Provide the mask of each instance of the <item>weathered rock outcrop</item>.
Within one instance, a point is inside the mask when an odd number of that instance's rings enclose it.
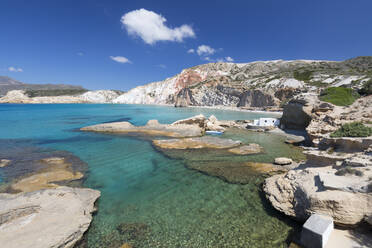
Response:
[[[188,88],[182,88],[178,93],[175,98],[175,107],[183,107],[196,105],[196,103],[194,99],[193,98],[191,90]]]
[[[351,106],[345,107],[335,106],[328,103],[320,103],[315,105],[312,111],[313,112],[312,119],[309,126],[306,129],[310,137],[315,144],[319,144],[319,147],[329,147],[331,146],[335,148],[343,147],[344,150],[349,151],[358,151],[363,150],[371,144],[368,138],[331,138],[328,136],[342,125],[346,123],[355,122],[355,121],[364,123],[368,125],[372,120],[372,95],[368,96],[362,97],[354,102]]]
[[[273,176],[265,180],[264,189],[267,197],[273,206],[278,210],[301,221],[306,220],[311,214],[316,213],[325,214],[333,217],[336,224],[349,226],[356,225],[372,216],[372,193],[360,193],[360,187],[365,187],[368,183],[368,174],[362,178],[350,175],[340,176],[334,175],[337,170],[330,167],[322,167],[320,168],[309,168],[302,170],[292,170],[285,174]]]
[[[72,248],[77,241],[82,238],[83,234],[88,228],[92,220],[92,214],[95,210],[94,204],[101,192],[95,190],[80,188],[58,187],[60,188],[43,190],[28,193],[10,194],[0,194],[0,243],[2,247],[13,248],[27,248],[31,247],[46,248],[59,247]]]
[[[290,129],[297,129],[304,130],[310,123],[313,117],[312,111],[314,107],[314,105],[318,103],[317,95],[313,94],[303,94],[293,99],[287,104],[284,106],[283,115],[280,121],[282,127]]]
[[[164,136],[181,138],[182,137],[191,137],[202,136],[204,132],[204,124],[205,116],[199,118],[198,116],[193,120],[192,118],[184,120],[170,124],[160,124],[155,120],[151,120],[144,126],[135,126],[128,122],[116,122],[99,124],[82,128],[80,129],[83,131],[104,132],[111,133],[140,133],[152,136]]]
[[[240,100],[238,104],[238,107],[261,107],[274,106],[278,106],[279,104],[279,100],[274,97],[273,95],[262,92],[264,91],[258,90],[249,90],[245,92],[240,96]]]

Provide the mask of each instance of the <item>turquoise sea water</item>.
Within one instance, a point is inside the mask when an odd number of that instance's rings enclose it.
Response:
[[[222,160],[271,162],[275,156],[297,156],[299,151],[285,144],[283,137],[260,133],[246,132],[228,132],[222,136],[249,142],[254,142],[263,146],[266,152],[261,155],[236,157],[217,156],[207,151],[185,151],[185,157],[173,157],[156,150],[148,139],[140,137],[79,132],[79,128],[93,124],[116,121],[129,121],[135,125],[142,125],[151,119],[157,119],[162,123],[168,123],[201,113],[207,116],[213,114],[219,119],[255,119],[265,114],[193,108],[178,108],[159,106],[127,105],[93,105],[77,104],[55,105],[22,105],[2,104],[0,108],[0,154],[3,158],[36,156],[34,153],[59,151],[66,151],[78,157],[87,164],[88,168],[84,179],[83,186],[100,190],[102,195],[98,202],[98,211],[87,234],[80,247],[117,247],[126,242],[136,247],[286,247],[289,235],[296,229],[295,224],[285,220],[271,208],[260,192],[260,185],[265,177],[261,175],[253,175],[249,184],[231,184],[217,178],[187,168],[186,164],[191,161],[195,162],[208,160],[210,162]],[[0,168],[0,184],[9,180],[9,175],[18,174],[6,172],[6,168]]]

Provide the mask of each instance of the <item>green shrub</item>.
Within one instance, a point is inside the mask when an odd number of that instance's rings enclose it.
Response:
[[[368,80],[368,81],[364,83],[363,87],[359,90],[359,93],[362,95],[371,95],[372,93],[372,79]]]
[[[311,76],[313,72],[311,71],[294,71],[293,73],[293,77],[298,80],[301,81],[309,81],[311,78]]]
[[[359,176],[363,176],[363,172],[353,168],[349,166],[345,166],[347,167],[342,168],[335,173],[335,175],[342,176],[347,175],[345,174],[349,174]]]
[[[359,96],[359,94],[352,89],[348,88],[340,87],[329,87],[322,91],[320,95],[320,100],[332,103],[333,104],[340,106],[347,106],[352,104]]]
[[[341,128],[340,128],[330,135],[330,137],[334,138],[337,137],[367,137],[372,135],[372,128],[366,126],[359,122],[355,122],[351,123],[348,123],[341,126]]]

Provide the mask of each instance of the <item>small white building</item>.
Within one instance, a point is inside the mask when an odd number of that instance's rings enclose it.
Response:
[[[280,125],[280,120],[275,118],[261,118],[259,119],[255,119],[253,123],[254,126],[271,127],[278,126]]]

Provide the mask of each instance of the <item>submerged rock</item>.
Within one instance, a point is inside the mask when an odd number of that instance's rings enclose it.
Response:
[[[135,240],[142,237],[150,232],[150,230],[149,226],[143,223],[121,223],[116,228],[120,234],[124,236],[128,239],[131,240]]]
[[[257,175],[275,172],[279,171],[283,171],[284,169],[269,163],[247,162],[233,162],[229,161],[221,162],[214,161],[208,162],[197,161],[187,163],[187,167],[201,172],[211,176],[217,177],[225,181],[230,183],[241,184],[247,184],[257,179]]]
[[[178,139],[156,140],[152,141],[155,146],[163,149],[201,149],[205,148],[220,149],[226,149],[236,147],[241,145],[242,143],[241,141],[237,141],[230,139],[225,139],[216,137],[208,136],[201,137],[192,138]]]
[[[92,214],[95,210],[94,203],[100,197],[100,192],[95,190],[79,188],[60,187],[56,189],[47,189],[29,193],[9,194],[0,194],[0,243],[2,247],[13,248],[27,248],[31,247],[46,248],[57,247],[72,248],[79,239],[81,239],[84,233],[88,228],[92,219]]]
[[[83,178],[84,175],[80,172],[76,171],[76,172],[73,171],[70,163],[66,163],[64,158],[57,157],[45,158],[40,161],[48,164],[48,167],[40,171],[35,174],[30,175],[17,180],[11,185],[11,189],[15,191],[26,192],[30,192],[42,189],[51,188],[55,188],[59,186],[59,185],[55,183],[62,182],[77,180]]]
[[[260,146],[260,145],[253,143],[252,143],[248,145],[244,145],[236,148],[232,148],[228,150],[230,152],[234,154],[241,155],[255,154],[263,152],[263,147]]]

